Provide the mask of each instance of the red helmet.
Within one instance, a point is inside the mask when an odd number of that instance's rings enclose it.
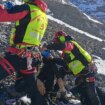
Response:
[[[68,35],[63,31],[59,31],[55,33],[54,36],[53,41],[56,42],[64,42],[65,41],[65,37]]]
[[[43,12],[46,12],[48,8],[47,4],[42,0],[34,0],[34,3],[38,5],[37,6],[41,8]]]
[[[40,9],[44,12],[46,12],[48,7],[46,3],[42,0],[22,0],[25,2],[34,3],[35,4],[40,8],[42,8]]]
[[[54,34],[54,38],[58,38],[60,36],[64,36],[64,37],[68,35],[63,31],[59,31]]]

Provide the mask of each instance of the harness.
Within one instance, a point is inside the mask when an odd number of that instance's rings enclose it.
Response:
[[[76,76],[76,85],[79,85],[84,82],[89,83],[95,82],[94,72],[95,74],[97,71],[97,69],[94,63],[95,62],[91,62],[84,70],[77,75]]]
[[[15,54],[19,56],[17,57],[24,58],[26,57],[27,59],[27,67],[28,69],[24,70],[20,70],[21,73],[24,74],[29,75],[27,74],[32,74],[37,72],[37,67],[31,67],[30,70],[28,67],[30,66],[32,62],[29,62],[33,60],[31,59],[34,58],[37,60],[41,60],[41,56],[39,52],[34,50],[36,49],[34,48],[30,48],[22,49],[11,47],[10,47],[6,50],[9,52],[13,55],[15,55]],[[20,79],[23,77],[18,78],[14,78],[16,77],[11,74],[17,71],[15,69],[8,60],[3,57],[0,57],[0,64],[9,75],[12,76],[13,79],[16,80]]]
[[[8,62],[9,61],[4,58],[0,58],[0,64],[9,75],[15,80],[22,79],[20,78],[14,78],[16,77],[11,74],[14,72],[16,72],[14,67]]]
[[[39,52],[37,47],[29,47],[21,49],[19,48],[12,47],[8,47],[7,51],[11,53],[11,54],[15,54],[19,56],[20,57],[27,57],[25,58],[32,57],[37,59],[41,59],[41,55],[40,52]]]

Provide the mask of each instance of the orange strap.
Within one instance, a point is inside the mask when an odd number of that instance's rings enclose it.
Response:
[[[30,70],[25,69],[27,70],[21,70],[20,72],[24,74],[33,74],[37,72],[36,67],[35,67]]]
[[[19,49],[11,47],[8,47],[7,51],[11,52],[13,54],[18,54],[16,55],[21,56],[25,51],[25,49]]]

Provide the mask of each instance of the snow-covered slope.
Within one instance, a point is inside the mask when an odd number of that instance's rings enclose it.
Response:
[[[58,0],[46,0],[48,4],[49,8],[48,15],[49,22],[47,30],[43,39],[44,41],[48,41],[52,39],[53,35],[54,32],[59,30],[63,30],[65,31],[76,39],[89,53],[91,53],[98,68],[98,72],[105,75],[105,69],[104,71],[105,65],[105,25],[100,21],[90,17],[87,15],[78,10],[79,9],[72,4],[68,5],[67,2],[69,1],[65,0],[59,0],[60,1],[58,2],[62,2],[62,4],[57,2]],[[6,48],[8,44],[9,40],[8,41],[9,37],[11,28],[12,25],[7,23],[0,23],[0,35],[3,35],[1,36],[0,37],[0,52],[6,50],[3,48]],[[20,4],[22,3],[17,1],[19,0],[11,0],[15,3],[13,4]],[[80,105],[74,102],[76,102],[76,101],[75,99],[73,103],[69,105]],[[98,83],[104,86],[105,84],[103,81],[102,81]],[[101,76],[96,76],[102,79]],[[85,0],[80,0],[83,2],[85,2]],[[89,1],[93,1],[91,0],[86,0]],[[76,1],[80,2],[79,1],[79,0]]]

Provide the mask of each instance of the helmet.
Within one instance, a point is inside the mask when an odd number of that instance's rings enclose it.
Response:
[[[67,34],[63,31],[59,31],[55,33],[54,36],[54,37],[58,38],[56,37],[63,36],[67,36]]]
[[[34,3],[37,4],[38,7],[42,9],[43,12],[46,12],[48,8],[47,4],[42,0],[34,0]]]
[[[46,12],[48,7],[46,3],[42,0],[22,0],[25,2],[33,3],[37,5],[43,12]]]
[[[54,38],[53,41],[56,42],[65,42],[65,37],[68,36],[64,31],[59,31],[54,34]]]

